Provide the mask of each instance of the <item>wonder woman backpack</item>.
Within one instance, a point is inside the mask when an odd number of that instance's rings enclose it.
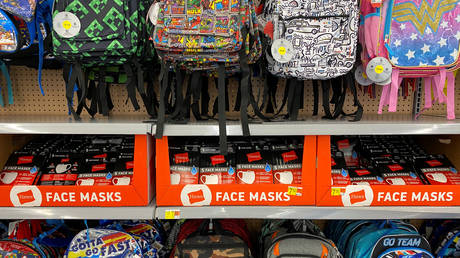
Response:
[[[456,0],[393,0],[384,2],[380,7],[372,6],[369,1],[362,1],[361,9],[364,17],[361,36],[365,38],[359,41],[364,43],[365,52],[362,57],[367,77],[376,83],[383,86],[379,109],[379,113],[382,113],[383,106],[388,105],[389,112],[395,112],[397,102],[399,86],[403,78],[425,78],[425,108],[430,108],[432,104],[431,91],[432,87],[435,100],[441,103],[447,103],[447,119],[455,119],[454,100],[455,96],[454,87],[455,82],[453,71],[458,69],[459,63],[460,31],[460,6]],[[447,79],[447,95],[443,93]]]

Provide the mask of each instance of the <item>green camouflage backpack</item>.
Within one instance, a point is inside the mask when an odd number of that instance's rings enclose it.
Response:
[[[104,92],[106,66],[118,66],[120,71],[126,74],[127,78],[126,82],[130,99],[136,110],[140,109],[136,99],[135,88],[141,95],[148,112],[152,115],[152,104],[144,89],[142,62],[152,60],[154,50],[149,45],[147,31],[152,29],[150,24],[146,23],[147,8],[151,5],[151,0],[55,0],[53,15],[53,52],[55,56],[68,64],[64,78],[67,82],[66,93],[70,111],[76,119],[79,119],[79,113],[74,111],[72,104],[74,92],[78,92],[78,104],[80,112],[83,106],[88,109],[85,103],[88,91],[87,81],[88,73],[98,71],[99,83],[102,88],[99,92]],[[107,107],[98,112],[108,116]]]

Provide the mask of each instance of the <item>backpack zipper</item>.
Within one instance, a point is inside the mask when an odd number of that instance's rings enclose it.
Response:
[[[350,16],[348,15],[330,15],[314,16],[310,16],[300,15],[298,16],[293,16],[288,18],[284,18],[280,17],[280,20],[285,21],[287,21],[295,19],[315,19],[320,20],[318,19],[336,18],[347,18]]]

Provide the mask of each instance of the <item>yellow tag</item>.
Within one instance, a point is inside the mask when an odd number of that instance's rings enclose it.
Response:
[[[363,78],[366,79],[368,78],[366,73],[363,72],[362,75]]]
[[[382,73],[384,69],[382,65],[377,65],[374,70],[376,70],[374,71],[378,74]]]
[[[175,219],[179,217],[180,213],[179,211],[173,210],[166,210],[165,213],[165,219]]]
[[[288,189],[288,195],[297,195],[297,189],[298,191],[297,187],[295,187],[289,186]]]
[[[62,22],[62,25],[64,29],[69,30],[72,26],[71,22],[67,20],[66,20]]]
[[[331,196],[340,196],[341,194],[341,188],[331,188]]]
[[[282,46],[278,48],[278,53],[281,55],[285,55],[286,53],[286,48]]]
[[[459,239],[458,235],[453,241],[455,243],[457,243]]]

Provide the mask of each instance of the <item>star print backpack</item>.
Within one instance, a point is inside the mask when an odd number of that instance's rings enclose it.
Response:
[[[280,0],[268,0],[265,5],[263,13],[259,17],[265,35],[269,38],[266,53],[266,57],[268,64],[268,69],[271,73],[281,77],[296,78],[301,80],[312,79],[318,79],[323,80],[338,77],[347,73],[351,70],[355,62],[356,48],[358,35],[359,15],[358,0],[352,0]]]
[[[460,26],[460,1],[456,0],[391,0],[382,2],[361,0],[361,12],[363,16],[362,23],[360,27],[360,41],[363,47],[361,58],[363,62],[365,73],[372,82],[383,86],[378,112],[382,113],[383,106],[389,105],[389,112],[395,112],[397,103],[399,87],[403,78],[423,78],[425,86],[425,109],[432,107],[432,101],[431,91],[434,95],[434,101],[447,104],[447,119],[455,119],[455,107],[454,103],[455,93],[454,87],[455,81],[454,71],[459,68]],[[445,95],[445,86],[448,90]]]

